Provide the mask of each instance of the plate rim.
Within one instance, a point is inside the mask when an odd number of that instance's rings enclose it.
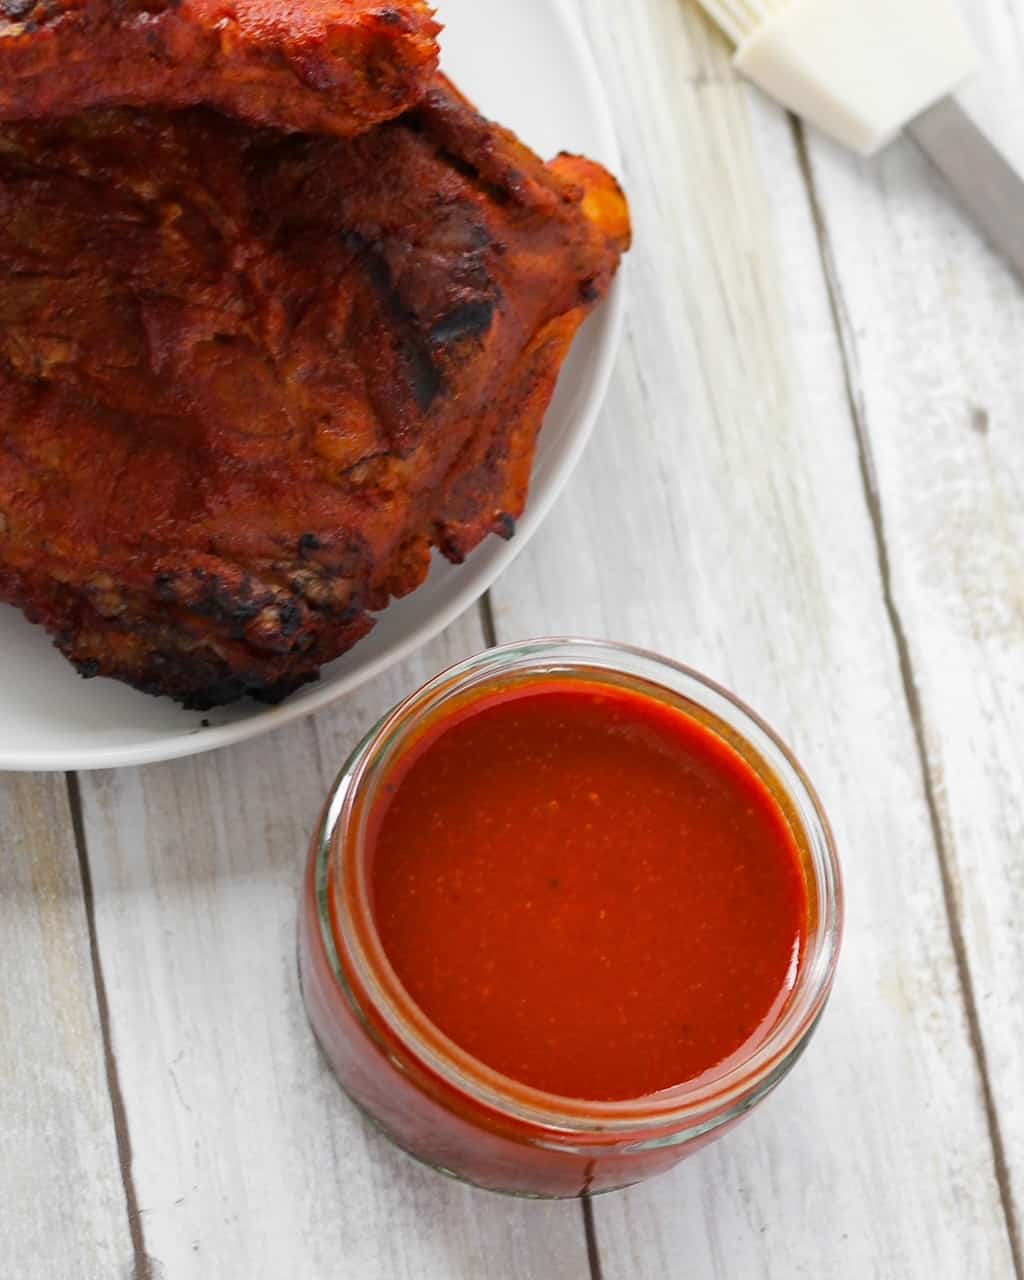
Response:
[[[466,574],[448,604],[392,644],[371,661],[335,683],[324,682],[308,687],[305,696],[223,725],[189,729],[148,742],[105,747],[31,750],[13,753],[0,749],[0,770],[14,772],[82,772],[161,763],[202,754],[251,740],[321,711],[404,660],[441,633],[485,594],[532,539],[574,473],[603,407],[622,334],[625,310],[625,286],[621,266],[599,313],[603,325],[593,356],[593,370],[583,403],[575,412],[576,426],[543,492],[531,494],[512,541],[498,543],[492,538],[471,554],[460,572]],[[610,106],[580,19],[565,0],[555,0],[550,9],[554,20],[560,22],[579,60],[579,69],[588,86],[588,107],[594,111],[603,160],[615,173],[621,172],[621,157]]]

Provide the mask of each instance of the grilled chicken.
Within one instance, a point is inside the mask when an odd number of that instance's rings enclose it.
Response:
[[[424,580],[434,546],[456,563],[490,532],[509,537],[525,500],[535,438],[574,333],[608,288],[630,235],[627,207],[615,180],[595,163],[565,155],[546,166],[510,134],[483,119],[440,77],[414,111],[352,139],[290,135],[241,123],[201,109],[172,113],[106,109],[54,122],[9,124],[0,128],[0,566],[0,595],[45,627],[82,674],[114,676],[197,709],[251,695],[272,701],[285,696],[367,633],[374,613]]]
[[[173,109],[204,104],[252,122],[290,129],[350,136],[401,113],[425,93],[437,63],[436,25],[425,0],[0,0],[0,120],[64,117],[101,104]]]

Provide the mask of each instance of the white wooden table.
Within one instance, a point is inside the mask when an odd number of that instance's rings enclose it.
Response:
[[[414,660],[317,717],[247,746],[168,765],[103,774],[0,777],[0,1274],[13,1280],[334,1280],[689,1280],[803,1276],[836,1280],[1021,1280],[1024,1163],[1024,290],[963,220],[909,143],[862,164],[796,125],[732,75],[724,42],[685,0],[579,0],[618,122],[638,241],[629,262],[630,318],[612,390],[590,452],[546,527],[484,603]],[[392,1150],[344,1101],[315,1049],[299,999],[292,946],[296,890],[313,819],[332,774],[372,718],[431,672],[488,641],[568,631],[632,640],[681,658],[739,691],[791,740],[824,795],[846,867],[850,923],[836,993],[821,1032],[791,1077],[746,1125],[660,1181],[581,1206],[510,1201],[447,1182]],[[988,62],[964,100],[1021,167],[1024,163],[1024,16],[1016,0],[972,0],[968,15]]]

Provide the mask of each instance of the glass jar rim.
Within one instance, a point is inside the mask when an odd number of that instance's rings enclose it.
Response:
[[[360,742],[339,774],[326,805],[317,838],[316,902],[322,939],[333,975],[368,1034],[404,1070],[368,1015],[340,960],[343,953],[364,993],[396,1044],[428,1075],[486,1108],[555,1134],[617,1136],[686,1128],[690,1137],[747,1109],[785,1074],[806,1043],[827,1001],[836,967],[843,922],[842,879],[831,829],[815,790],[790,749],[762,719],[731,692],[687,666],[642,648],[610,641],[553,636],[494,647],[448,667],[396,705]],[[727,725],[755,758],[747,762],[775,781],[799,822],[809,882],[816,892],[818,908],[792,992],[776,1022],[753,1051],[722,1072],[638,1099],[606,1102],[569,1098],[531,1088],[487,1066],[446,1036],[411,999],[391,965],[376,933],[366,877],[365,825],[374,800],[374,786],[410,735],[447,701],[509,676],[579,676],[584,670],[642,684],[652,693],[660,688]]]

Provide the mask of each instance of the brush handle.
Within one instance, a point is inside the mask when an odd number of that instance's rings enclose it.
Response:
[[[1024,281],[1024,181],[952,97],[946,97],[907,124],[906,130],[943,175],[993,246],[1005,256],[1020,278]]]

